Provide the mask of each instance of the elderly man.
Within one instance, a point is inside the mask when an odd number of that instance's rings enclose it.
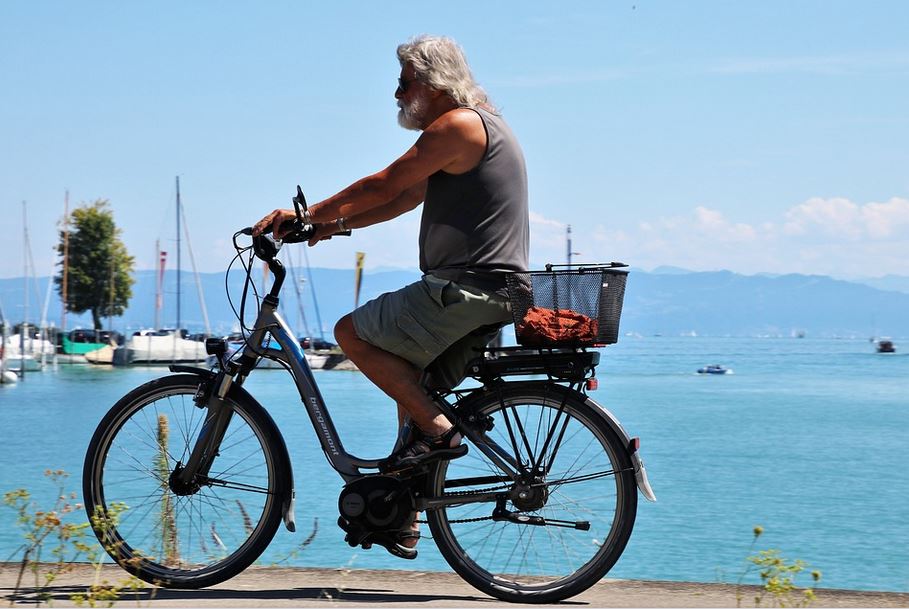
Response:
[[[419,242],[421,281],[378,297],[339,320],[334,331],[339,345],[360,370],[398,404],[400,421],[409,418],[416,428],[404,445],[381,464],[385,472],[433,460],[457,458],[467,452],[453,426],[428,397],[427,388],[452,388],[463,380],[466,362],[483,348],[500,324],[511,319],[505,291],[505,273],[528,270],[529,236],[526,169],[520,147],[512,132],[473,78],[462,49],[450,38],[421,36],[397,47],[401,70],[396,93],[400,126],[422,132],[414,145],[383,170],[363,178],[309,209],[309,221],[317,227],[309,246],[342,230],[362,228],[390,220],[423,204]],[[278,209],[267,215],[254,226],[255,235],[270,230],[280,239],[283,223],[296,218],[293,209]]]

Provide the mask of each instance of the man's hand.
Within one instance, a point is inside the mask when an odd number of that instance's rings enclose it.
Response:
[[[291,222],[296,220],[296,214],[294,210],[290,209],[277,209],[264,217],[253,226],[253,236],[257,236],[264,232],[271,231],[275,239],[281,239],[287,231],[281,229],[281,225],[285,222]]]

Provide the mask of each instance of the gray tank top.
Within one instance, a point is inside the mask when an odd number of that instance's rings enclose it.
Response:
[[[467,173],[455,175],[440,171],[429,177],[423,208],[420,232],[420,268],[424,273],[492,291],[504,289],[504,272],[528,271],[529,237],[527,178],[523,155],[517,140],[503,118],[484,109],[475,109],[483,122],[487,135],[487,150],[478,165]]]

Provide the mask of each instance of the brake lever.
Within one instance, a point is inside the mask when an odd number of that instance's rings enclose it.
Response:
[[[301,225],[304,224],[304,214],[308,209],[304,193],[299,185],[296,186],[297,194],[292,199],[296,212],[297,220]],[[300,210],[302,205],[302,211]]]

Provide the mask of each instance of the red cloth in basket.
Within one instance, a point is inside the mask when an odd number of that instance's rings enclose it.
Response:
[[[540,307],[530,307],[521,322],[517,327],[517,332],[523,344],[572,343],[593,343],[598,335],[598,324],[597,320],[568,309],[551,309]]]

